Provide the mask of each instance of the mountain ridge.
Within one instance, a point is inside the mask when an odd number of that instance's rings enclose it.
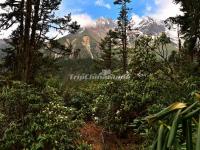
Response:
[[[106,35],[106,34],[109,30],[113,30],[117,27],[117,23],[116,21],[109,18],[106,18],[102,17],[98,19],[97,18],[95,25],[96,26],[90,26],[82,28],[75,34],[70,34],[59,39],[58,41],[62,42],[61,43],[61,44],[65,44],[67,40],[72,41],[75,39],[75,49],[81,49],[80,56],[82,58],[88,58],[88,57],[92,58],[92,59],[100,56],[101,55],[101,51],[98,46],[98,45],[101,41]],[[171,31],[166,28],[164,21],[154,19],[148,16],[147,17],[143,17],[143,19],[137,24],[136,25],[135,20],[131,19],[130,23],[131,21],[132,30],[128,33],[129,39],[135,40],[138,36],[146,35],[153,36],[157,36],[164,32],[170,37],[173,44],[174,45],[176,45],[178,40],[176,38],[176,31]],[[171,33],[173,32],[173,36]]]

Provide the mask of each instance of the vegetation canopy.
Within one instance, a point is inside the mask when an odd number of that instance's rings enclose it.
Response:
[[[142,1],[120,0],[108,1],[104,0],[86,1],[76,0],[72,1],[52,0],[0,0],[0,7],[0,142],[0,150],[152,150],[200,150],[200,43],[200,0],[186,0],[162,1],[156,0]],[[171,16],[171,8],[178,8],[179,15]],[[104,17],[96,18],[100,16],[110,16],[110,19]]]

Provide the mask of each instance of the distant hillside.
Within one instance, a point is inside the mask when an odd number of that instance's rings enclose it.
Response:
[[[96,26],[92,27],[81,28],[76,34],[70,34],[58,40],[62,43],[62,44],[67,45],[70,43],[72,43],[74,47],[74,49],[80,49],[79,58],[91,58],[93,59],[98,57],[101,55],[101,51],[98,46],[101,39],[105,37],[106,33],[111,29],[113,30],[117,26],[116,21],[115,21],[111,19],[101,18],[96,20]],[[176,46],[177,40],[176,35],[176,31],[169,31],[165,26],[164,21],[156,20],[150,17],[144,17],[143,19],[137,26],[133,25],[132,28],[133,30],[128,33],[129,38],[130,42],[135,40],[138,37],[143,35],[156,36],[157,36],[163,32],[164,32],[171,38],[172,44],[168,46],[173,49],[171,50],[177,50]],[[132,23],[135,20],[131,20]]]
[[[75,34],[71,34],[66,36],[59,39],[60,40],[58,41],[67,46],[70,43],[72,43],[74,47],[74,49],[80,49],[80,53],[79,54],[80,58],[91,58],[93,59],[101,55],[101,53],[98,46],[101,39],[105,37],[106,33],[111,29],[114,29],[116,25],[114,21],[110,19],[101,18],[97,20],[96,21],[96,26],[94,27],[90,27],[82,28]]]

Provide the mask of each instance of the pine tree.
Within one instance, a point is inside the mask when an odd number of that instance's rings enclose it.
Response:
[[[7,30],[13,26],[17,26],[16,30],[14,30],[10,38],[12,42],[12,45],[14,50],[16,61],[16,65],[13,71],[17,77],[17,79],[22,80],[26,82],[29,82],[34,79],[34,75],[35,71],[38,67],[35,63],[37,58],[40,54],[39,49],[43,48],[48,41],[51,40],[47,35],[51,28],[52,28],[58,31],[63,31],[68,30],[71,32],[75,32],[79,27],[76,22],[71,22],[71,16],[70,14],[64,17],[60,18],[55,16],[55,11],[58,10],[61,0],[19,0],[21,1],[15,0],[6,0],[5,2],[0,4],[1,9],[5,10],[5,12],[0,14],[0,30]]]
[[[114,53],[113,51],[117,43],[116,38],[117,40],[117,33],[111,30],[107,33],[107,34],[105,38],[101,40],[101,42],[99,46],[100,46],[100,48],[103,52],[102,56],[101,56],[103,68],[105,69],[112,70],[112,61]]]
[[[129,22],[128,11],[130,10],[127,6],[127,4],[131,2],[131,0],[115,0],[114,4],[116,5],[120,5],[121,7],[121,8],[118,19],[118,26],[116,30],[118,32],[119,36],[119,37],[121,40],[122,49],[121,51],[122,55],[123,67],[123,73],[126,73],[128,68],[128,51],[127,46],[128,42],[127,31],[130,30]]]

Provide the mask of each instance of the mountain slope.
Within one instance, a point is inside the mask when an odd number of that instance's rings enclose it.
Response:
[[[66,36],[59,39],[59,42],[67,46],[70,42],[71,44],[72,42],[74,49],[80,49],[79,57],[82,58],[91,58],[93,59],[99,56],[101,53],[98,46],[101,39],[105,37],[107,32],[111,29],[114,29],[116,26],[115,22],[111,19],[107,19],[102,17],[96,20],[96,24],[94,27],[90,27],[82,28],[75,34],[70,34]]]
[[[101,55],[101,51],[99,49],[98,45],[102,38],[104,38],[106,34],[110,29],[115,30],[113,29],[117,26],[116,21],[115,21],[111,19],[101,18],[100,18],[96,20],[96,25],[92,27],[88,27],[80,29],[76,34],[71,34],[64,37],[58,40],[63,44],[65,44],[70,42],[73,43],[75,49],[80,49],[80,52],[79,57],[82,58],[95,58]],[[163,32],[165,32],[170,38],[171,36],[172,45],[169,47],[173,47],[173,50],[176,49],[177,38],[176,37],[176,30],[169,31],[165,26],[165,25],[164,21],[156,20],[150,17],[144,17],[141,22],[137,25],[132,24],[132,28],[133,30],[128,33],[130,38],[129,37],[130,41],[135,40],[137,37],[142,35],[157,36]],[[135,20],[131,20],[132,23]]]
[[[165,23],[161,21],[157,21],[152,18],[149,17],[145,17],[139,24],[139,25],[136,29],[140,31],[144,34],[149,35],[157,35],[161,33],[166,31],[166,29],[164,24]]]

